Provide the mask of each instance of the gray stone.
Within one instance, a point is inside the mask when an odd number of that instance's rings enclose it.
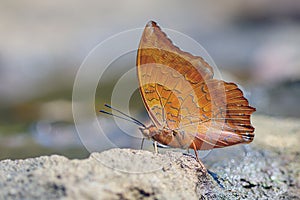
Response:
[[[102,153],[92,153],[89,159],[81,160],[70,160],[64,157],[55,155],[16,161],[5,160],[0,163],[0,184],[1,190],[0,195],[1,199],[42,199],[40,198],[51,199],[63,198],[72,199],[163,199],[173,198],[181,199],[186,198],[193,199],[197,199],[196,188],[200,177],[209,184],[214,185],[209,178],[202,173],[199,165],[192,156],[184,156],[180,153],[169,153],[156,155],[152,152],[124,149],[113,149]]]
[[[209,157],[204,159],[205,165],[212,171],[218,174],[220,183],[225,187],[221,188],[211,176],[204,173],[193,156],[167,149],[158,154],[149,151],[126,149],[113,149],[98,153],[92,153],[88,159],[80,160],[70,160],[62,156],[55,155],[21,160],[4,160],[0,162],[0,199],[299,199],[300,193],[300,156],[299,147],[295,147],[299,137],[299,129],[298,120],[289,119],[285,120],[260,116],[255,116],[253,121],[256,128],[256,136],[253,144],[244,148],[243,145],[213,151]]]

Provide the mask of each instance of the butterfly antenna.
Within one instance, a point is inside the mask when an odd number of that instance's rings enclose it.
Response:
[[[137,122],[124,117],[113,114],[103,110],[100,110],[99,112],[109,115],[122,119],[133,123],[139,126],[141,126],[141,124],[137,123]]]
[[[105,106],[123,115],[129,118],[134,121],[140,125],[144,127],[146,127],[143,123],[136,119],[121,111],[115,108],[114,108],[111,106],[107,104],[105,104]]]
[[[127,121],[131,121],[132,120],[132,121],[134,121],[134,123],[138,124],[138,125],[143,126],[145,128],[146,127],[143,123],[138,120],[128,115],[129,115],[115,108],[114,108],[111,106],[107,104],[105,104],[105,106],[119,113],[126,117],[121,117],[121,116],[118,116],[111,113],[109,114],[113,116],[116,116],[122,119],[126,119]],[[100,112],[105,113],[105,114],[108,114],[106,111],[102,112],[101,110]],[[129,119],[127,119],[128,117]],[[124,118],[127,117],[127,118]],[[128,120],[131,119],[131,120]]]

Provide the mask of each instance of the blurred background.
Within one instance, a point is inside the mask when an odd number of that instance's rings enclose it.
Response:
[[[55,1],[39,1],[35,0],[21,1],[1,0],[0,6],[0,159],[11,159],[31,157],[56,153],[72,158],[84,158],[90,154],[81,143],[74,126],[72,111],[72,89],[77,70],[86,56],[98,43],[115,34],[125,30],[144,27],[149,20],[155,20],[164,28],[174,29],[193,38],[203,46],[214,60],[224,76],[231,77],[243,88],[252,105],[257,108],[256,114],[270,115],[281,118],[300,118],[300,38],[300,0],[247,0],[201,1],[197,0],[185,1],[166,0],[162,1],[119,0],[103,1],[73,1],[69,0]],[[96,95],[96,110],[100,108],[110,95],[109,91],[113,84],[108,80],[100,85]],[[145,112],[138,93],[132,98],[138,103],[131,107],[144,120]],[[111,136],[126,146],[131,146],[124,141],[117,130]],[[109,124],[112,119],[101,116]],[[102,141],[90,141],[98,144]]]

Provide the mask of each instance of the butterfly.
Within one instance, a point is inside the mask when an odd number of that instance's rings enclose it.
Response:
[[[198,157],[197,150],[206,150],[216,148],[220,148],[242,143],[250,143],[254,137],[254,128],[251,124],[250,118],[252,113],[257,109],[250,106],[248,101],[235,83],[227,82],[213,78],[214,74],[213,69],[202,57],[193,55],[183,51],[173,44],[168,37],[153,20],[147,23],[142,34],[137,53],[136,66],[140,92],[145,107],[151,119],[151,124],[147,126],[135,119],[117,110],[120,113],[124,115],[132,121],[140,126],[140,130],[144,137],[155,141],[161,144],[176,148],[187,149],[194,149],[196,158],[205,169]],[[104,111],[107,114],[111,114]]]

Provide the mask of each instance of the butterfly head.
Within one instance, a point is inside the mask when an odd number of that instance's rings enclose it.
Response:
[[[139,129],[146,138],[149,139],[153,137],[155,135],[159,133],[159,132],[158,128],[154,125],[151,125],[147,127],[140,127]]]

